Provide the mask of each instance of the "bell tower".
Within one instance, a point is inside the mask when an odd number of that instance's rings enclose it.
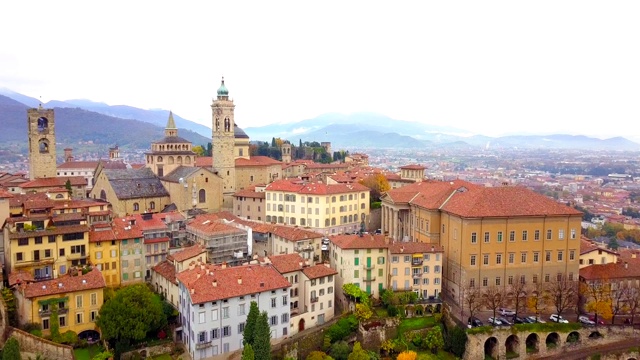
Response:
[[[212,147],[213,167],[218,171],[218,175],[222,177],[223,181],[223,208],[232,208],[233,204],[233,195],[236,190],[235,161],[234,155],[235,139],[234,105],[233,100],[229,100],[229,92],[225,85],[223,76],[219,89],[217,91],[217,99],[214,100],[211,106],[212,110]]]
[[[29,166],[29,178],[32,180],[42,178],[55,178],[57,166],[56,161],[55,117],[53,109],[44,109],[41,104],[38,108],[27,109],[28,133]]]

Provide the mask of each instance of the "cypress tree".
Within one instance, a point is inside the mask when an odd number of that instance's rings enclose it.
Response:
[[[260,315],[259,309],[257,303],[253,300],[250,305],[250,309],[248,313],[244,330],[243,335],[243,344],[246,348],[247,345],[253,345],[255,337],[256,324]]]
[[[255,328],[255,336],[254,341],[253,348],[255,355],[255,360],[270,360],[271,358],[270,330],[268,316],[267,312],[262,312],[260,315]]]
[[[13,337],[8,340],[7,341],[4,347],[2,355],[2,359],[5,360],[21,360],[21,357],[19,345],[18,341],[14,338]]]
[[[251,344],[247,344],[244,348],[242,353],[241,360],[253,360],[255,359],[255,355]]]

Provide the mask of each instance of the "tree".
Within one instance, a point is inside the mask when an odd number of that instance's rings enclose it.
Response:
[[[473,318],[476,312],[479,311],[482,305],[482,300],[481,293],[479,289],[475,287],[468,287],[463,290],[464,298],[464,302],[463,306],[466,306],[469,312],[469,318]]]
[[[9,320],[9,324],[13,327],[18,327],[18,317],[16,303],[14,295],[10,288],[4,286],[1,291],[3,299],[7,308],[7,313]]]
[[[336,360],[347,360],[349,355],[351,351],[351,349],[347,342],[343,341],[338,341],[332,345],[329,351],[329,356],[330,354],[332,358]]]
[[[511,294],[514,306],[515,315],[517,316],[520,311],[526,306],[527,297],[526,290],[527,286],[525,282],[518,279],[521,279],[520,275],[516,275],[514,280],[508,287],[507,291]]]
[[[540,312],[546,305],[548,297],[548,293],[544,288],[543,284],[539,282],[533,284],[528,286],[528,296],[526,300],[526,307],[537,316],[539,316]]]
[[[360,183],[370,189],[370,201],[372,202],[380,200],[380,196],[385,192],[390,190],[390,186],[388,181],[382,173],[378,173],[369,176],[361,180]]]
[[[113,358],[114,354],[108,351],[104,351],[102,352],[97,354],[90,360],[108,360]]]
[[[259,317],[256,323],[255,330],[253,345],[253,349],[255,353],[255,360],[270,360],[271,356],[270,329],[269,323],[268,316],[267,312],[262,312]]]
[[[621,312],[627,310],[627,305],[625,301],[627,295],[626,295],[630,288],[626,283],[625,285],[619,286],[618,289],[611,292],[611,324],[615,324],[615,317]]]
[[[615,238],[611,238],[607,244],[607,248],[613,250],[613,251],[617,251],[619,247],[619,244],[616,238],[614,237]]]
[[[251,300],[249,312],[246,319],[245,326],[243,334],[243,344],[245,345],[254,343],[255,335],[255,330],[256,324],[260,315],[259,308],[257,302]]]
[[[321,351],[312,351],[306,358],[306,360],[333,360],[333,358],[325,353]]]
[[[580,296],[584,299],[586,311],[594,313],[595,321],[597,325],[599,316],[606,319],[612,318],[611,309],[611,289],[609,279],[598,279],[596,280],[580,282]]]
[[[204,156],[205,152],[206,152],[205,148],[201,145],[196,146],[192,147],[192,151],[198,155],[199,156]]]
[[[445,345],[446,345],[445,349],[460,358],[462,358],[465,352],[468,339],[466,331],[458,326],[456,326],[448,330],[447,335],[446,341]]]
[[[499,286],[493,286],[486,289],[483,294],[483,302],[486,308],[492,311],[494,320],[496,317],[498,308],[502,307],[504,303],[504,288]]]
[[[631,316],[631,324],[634,324],[635,317],[640,311],[640,289],[637,287],[629,287],[625,294],[624,300],[626,304],[627,309],[627,313]]]
[[[549,283],[547,290],[549,295],[550,301],[556,309],[556,313],[560,314],[565,310],[574,308],[577,304],[579,291],[577,281],[569,280],[564,275],[560,275],[555,281]]]
[[[370,360],[370,356],[366,350],[362,349],[360,342],[356,341],[353,348],[352,352],[348,356],[347,360]]]
[[[67,179],[67,181],[65,183],[65,189],[66,189],[69,196],[70,197],[72,196],[73,192],[72,186],[70,180],[71,179]]]
[[[367,304],[359,303],[360,304],[356,304],[355,313],[354,313],[359,322],[362,322],[367,320],[371,318],[373,314],[372,310],[371,309]]]
[[[12,337],[5,343],[2,354],[2,360],[21,360],[20,346],[18,340]]]
[[[100,309],[96,324],[102,331],[103,338],[112,341],[117,340],[122,342],[141,340],[145,338],[148,332],[156,331],[165,326],[167,322],[161,303],[154,301],[154,295],[146,285],[142,284],[138,284],[125,287],[116,292],[115,296],[104,304]]]
[[[442,332],[441,326],[433,326],[427,333],[423,340],[423,344],[425,348],[435,354],[444,347],[444,338]]]
[[[407,350],[402,352],[397,356],[397,360],[416,360],[417,358],[417,354],[416,352]]]
[[[241,360],[253,360],[255,359],[255,355],[251,344],[245,344],[245,345],[242,352]]]

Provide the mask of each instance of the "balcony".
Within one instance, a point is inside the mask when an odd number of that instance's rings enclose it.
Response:
[[[87,257],[87,253],[85,252],[81,252],[79,253],[72,253],[68,255],[68,259],[73,260],[84,259]]]
[[[413,258],[411,264],[413,266],[422,266],[423,262],[423,259],[421,258]]]
[[[368,270],[373,270],[375,268],[375,264],[371,263],[373,264],[364,264],[362,265],[363,269]]]
[[[41,310],[38,311],[40,317],[47,317],[51,315],[52,311],[50,309],[45,311]],[[59,315],[66,314],[68,313],[68,308],[60,308],[57,310]]]
[[[376,280],[376,277],[374,276],[372,277],[368,277],[362,278],[362,281],[365,282],[372,282]]]
[[[314,249],[313,245],[307,245],[303,246],[295,246],[294,249],[295,252],[299,252],[314,251]]]
[[[30,267],[35,266],[46,265],[50,265],[54,263],[54,259],[52,258],[43,258],[45,259],[30,260],[16,261],[14,265],[15,268]]]
[[[318,302],[319,298],[317,297],[312,297],[311,299],[310,297],[310,302],[313,303],[314,303]]]
[[[199,342],[196,344],[196,348],[197,350],[206,348],[212,346],[212,342],[211,341],[207,341],[205,342]]]
[[[422,277],[422,273],[413,273],[412,276],[415,280],[415,278],[420,278]]]

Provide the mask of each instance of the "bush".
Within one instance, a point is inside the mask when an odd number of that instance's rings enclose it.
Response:
[[[38,329],[34,329],[28,332],[33,335],[38,337],[42,337],[43,336],[42,332],[43,331]]]
[[[387,309],[387,312],[390,317],[394,317],[398,315],[399,311],[397,307],[393,305],[389,305]]]
[[[339,320],[334,324],[329,327],[326,335],[331,338],[331,342],[335,342],[343,339],[353,332],[357,330],[358,325],[358,321],[354,315],[350,315]]]
[[[447,331],[447,336],[445,340],[445,350],[452,353],[458,357],[462,358],[466,349],[466,344],[468,340],[467,334],[465,330],[457,326],[455,326]]]
[[[329,351],[329,354],[333,359],[338,360],[347,360],[348,357],[351,352],[351,349],[349,345],[344,341],[338,341],[332,345]]]
[[[60,343],[70,345],[75,347],[78,343],[78,335],[73,331],[70,330],[65,332],[60,335]]]

